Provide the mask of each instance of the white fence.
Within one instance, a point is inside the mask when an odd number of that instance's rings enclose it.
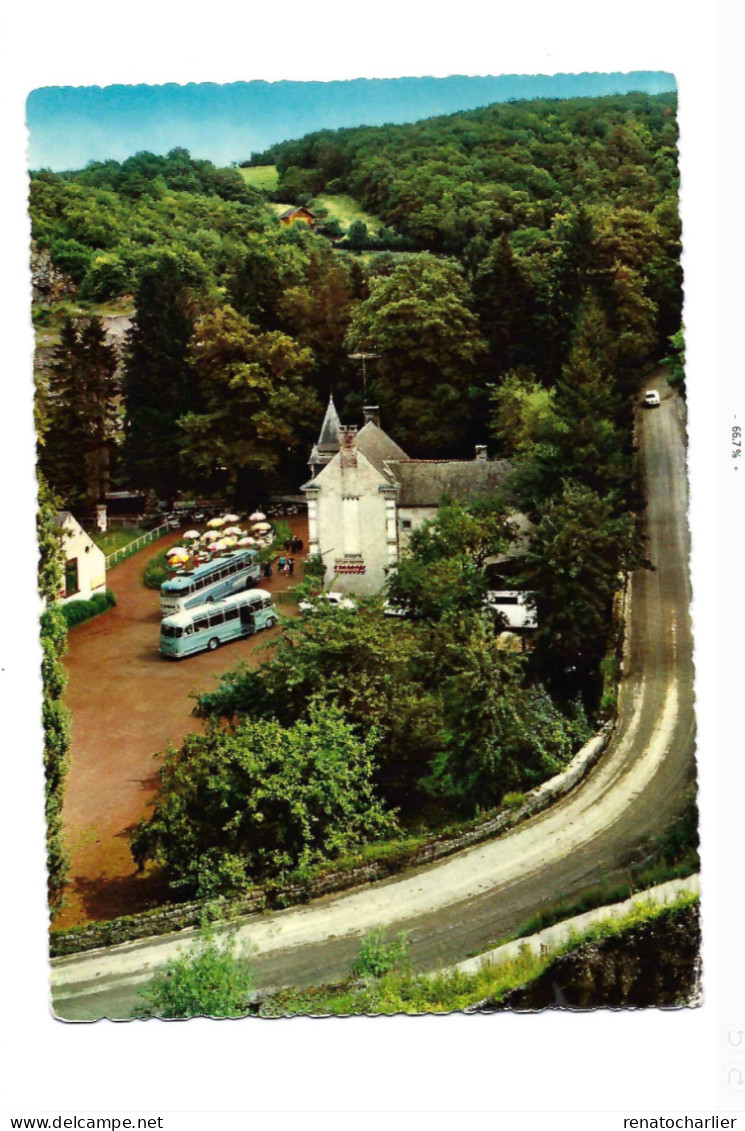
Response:
[[[156,540],[168,531],[169,527],[166,521],[150,531],[112,553],[106,557],[106,566],[107,570],[113,566],[124,560],[145,546]]]

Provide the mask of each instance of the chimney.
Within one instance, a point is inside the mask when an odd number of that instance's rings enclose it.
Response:
[[[341,446],[340,451],[342,468],[357,467],[357,459],[355,447],[355,440],[357,432],[357,426],[341,426],[339,430],[340,434]]]
[[[365,405],[363,408],[363,419],[365,424],[371,422],[380,428],[380,423],[379,406],[375,405]]]
[[[475,460],[480,461],[487,461],[487,445],[475,445]]]

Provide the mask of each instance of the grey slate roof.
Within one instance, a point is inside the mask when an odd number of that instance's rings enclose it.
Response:
[[[317,450],[322,453],[327,452],[337,452],[340,447],[340,431],[341,423],[331,395],[329,401],[316,445]]]
[[[399,505],[403,507],[437,507],[445,495],[461,501],[472,498],[483,492],[498,488],[512,467],[506,460],[494,461],[477,459],[468,461],[453,460],[437,461],[420,460],[392,461],[387,465],[400,486]]]
[[[387,464],[391,461],[408,461],[409,456],[383,430],[372,421],[368,421],[357,434],[355,440],[355,448],[364,455],[380,473],[390,480],[391,475],[387,468]]]

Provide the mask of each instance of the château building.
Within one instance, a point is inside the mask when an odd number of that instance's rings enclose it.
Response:
[[[338,591],[367,595],[378,592],[407,544],[412,532],[435,515],[444,496],[461,502],[499,487],[510,468],[509,462],[488,460],[486,446],[477,446],[473,460],[412,460],[381,427],[377,406],[365,406],[363,428],[342,425],[331,397],[318,438],[308,459],[312,478],[301,488],[308,502],[309,554],[321,556],[326,567],[325,583]]]

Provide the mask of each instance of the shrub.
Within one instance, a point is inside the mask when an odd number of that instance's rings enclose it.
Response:
[[[188,1018],[198,1016],[221,1017],[240,1017],[248,1013],[248,1004],[252,983],[252,970],[246,951],[237,951],[234,937],[224,946],[217,942],[210,927],[203,927],[200,939],[189,949],[181,952],[167,963],[140,992],[142,1003],[132,1015],[142,1018],[153,1016],[169,1019]]]
[[[511,809],[518,808],[525,803],[525,794],[521,792],[507,792],[502,799],[502,805]]]
[[[168,568],[167,563],[166,550],[162,550],[149,559],[143,573],[143,583],[147,588],[159,590],[164,582],[171,576],[171,572]]]
[[[395,970],[399,970],[408,965],[408,953],[409,949],[408,932],[403,931],[392,941],[386,943],[384,927],[371,930],[364,936],[359,953],[352,968],[352,977],[360,979],[379,978]]]
[[[181,750],[168,749],[160,773],[161,783],[151,817],[138,823],[132,837],[132,856],[141,867],[148,858],[165,867],[173,889],[207,897],[244,891],[255,880],[283,881],[286,874],[339,856],[366,842],[398,831],[395,816],[384,808],[375,795],[371,751],[378,737],[373,727],[365,739],[359,739],[338,706],[314,702],[309,709],[307,718],[286,729],[273,720],[246,720],[230,730],[219,724],[209,726],[205,734],[187,736]]]
[[[73,601],[60,606],[61,612],[66,622],[68,629],[72,628],[106,611],[117,603],[113,590],[107,588],[105,593],[97,594],[89,600],[83,600]]]

